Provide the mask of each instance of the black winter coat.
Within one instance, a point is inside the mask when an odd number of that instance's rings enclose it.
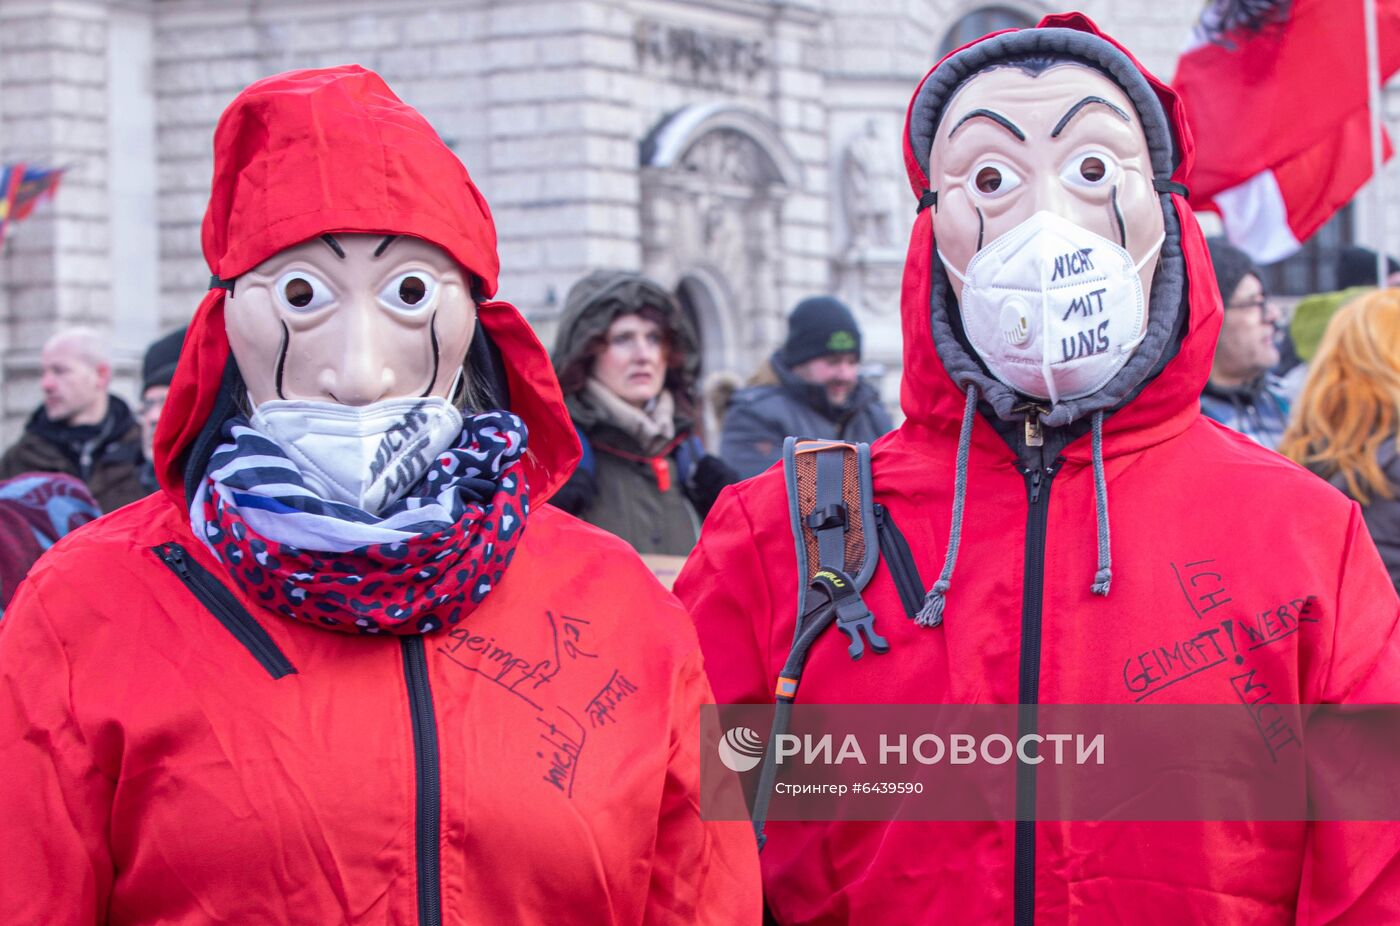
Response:
[[[0,479],[8,479],[25,472],[55,472],[73,475],[85,483],[105,514],[146,496],[152,491],[142,484],[140,473],[143,463],[140,428],[125,401],[110,395],[107,415],[99,425],[74,427],[51,421],[42,406],[30,417],[22,437],[0,457]]]
[[[1362,513],[1369,532],[1379,551],[1393,583],[1400,592],[1400,454],[1397,450],[1396,440],[1393,436],[1378,448],[1377,461],[1384,475],[1392,497],[1387,499],[1372,490],[1369,502],[1362,505]],[[1325,476],[1332,484],[1343,491],[1347,491],[1346,479],[1340,474]]]

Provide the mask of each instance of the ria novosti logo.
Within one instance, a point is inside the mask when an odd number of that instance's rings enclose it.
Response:
[[[732,771],[740,773],[750,771],[762,761],[764,753],[764,743],[758,733],[748,727],[740,726],[728,730],[718,744],[718,753],[723,764]]]

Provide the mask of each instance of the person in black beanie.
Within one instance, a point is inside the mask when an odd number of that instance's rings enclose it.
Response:
[[[1276,448],[1287,425],[1290,403],[1276,377],[1269,371],[1279,363],[1278,328],[1282,320],[1279,308],[1266,296],[1259,271],[1246,253],[1219,237],[1206,240],[1224,308],[1224,317],[1208,382],[1201,397],[1204,414],[1270,448]]]
[[[787,340],[770,358],[750,386],[735,393],[724,416],[720,457],[744,479],[758,474],[780,459],[786,436],[871,442],[894,426],[873,385],[860,378],[861,332],[852,313],[842,301],[830,296],[814,296],[800,301],[789,316]]]
[[[183,344],[186,328],[182,327],[163,336],[149,345],[143,359],[141,403],[138,418],[141,428],[143,463],[140,473],[142,485],[152,492],[158,490],[153,464],[153,440],[156,428]]]

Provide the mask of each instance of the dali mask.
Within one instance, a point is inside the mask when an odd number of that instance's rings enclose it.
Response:
[[[464,419],[453,402],[477,316],[465,272],[443,249],[414,237],[343,233],[323,235],[283,251],[238,278],[226,301],[226,332],[253,406],[249,425],[279,445],[321,496],[377,514],[414,486],[435,458],[460,437]]]
[[[1121,369],[1145,335],[1148,297],[1165,231],[1144,130],[1127,95],[1109,78],[1090,67],[1067,61],[1033,72],[1012,64],[992,67],[966,80],[944,108],[929,156],[931,186],[939,192],[932,221],[938,257],[949,274],[966,339],[993,376],[1022,395],[1051,404],[1097,392]]]

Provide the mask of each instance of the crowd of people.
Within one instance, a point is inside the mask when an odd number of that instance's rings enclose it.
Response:
[[[873,442],[894,427],[873,383],[860,376],[862,331],[849,307],[833,296],[809,296],[792,307],[785,340],[739,389],[709,393],[720,433],[702,436],[701,356],[696,335],[673,293],[639,272],[594,271],[570,288],[551,359],[584,453],[578,466],[551,503],[628,541],[641,555],[688,556],[720,491],[777,463],[787,436]],[[1302,298],[1289,324],[1279,300],[1266,292],[1263,273],[1247,254],[1221,237],[1206,240],[1225,313],[1201,404],[1204,415],[1308,467],[1358,501],[1390,571],[1400,586],[1400,463],[1394,450],[1400,404],[1400,362],[1386,351],[1390,302],[1375,292],[1375,252],[1353,245],[1339,253],[1336,291]],[[185,328],[152,342],[144,357],[138,412],[110,391],[111,364],[104,341],[92,330],[72,327],[52,335],[41,353],[43,402],[0,460],[0,479],[54,472],[70,477],[69,490],[91,492],[97,511],[109,511],[156,491],[153,446],[155,428],[179,357]],[[18,565],[20,577],[36,555]]]
[[[803,299],[791,312],[786,340],[741,389],[726,396],[716,412],[723,429],[710,440],[719,452],[708,451],[701,434],[700,350],[695,333],[672,292],[636,271],[594,271],[570,288],[551,359],[584,455],[551,503],[626,540],[640,553],[684,558],[696,544],[701,524],[722,489],[777,462],[787,435],[871,442],[893,428],[875,387],[860,375],[861,330],[849,307],[831,295]],[[42,405],[32,414],[21,437],[0,457],[0,480],[47,473],[64,474],[91,493],[98,511],[108,512],[157,491],[153,437],[182,348],[184,327],[153,341],[144,355],[138,411],[111,391],[112,365],[104,340],[90,328],[68,328],[53,334],[42,350]],[[12,556],[20,577],[36,557],[0,551],[0,557]]]
[[[355,65],[287,72],[248,85],[220,117],[201,243],[213,279],[187,326],[147,352],[138,414],[111,392],[111,363],[92,331],[61,331],[43,348],[43,403],[1,462],[0,526],[36,564],[0,567],[6,605],[0,624],[0,921],[7,923],[708,924],[1400,922],[1400,824],[1379,819],[1236,818],[1233,809],[1160,823],[1147,782],[1109,818],[1038,815],[1039,762],[1021,755],[994,779],[1015,813],[903,819],[831,812],[764,822],[765,791],[750,821],[705,812],[737,779],[701,776],[704,754],[728,755],[698,733],[705,704],[773,705],[776,726],[795,703],[863,708],[867,725],[896,705],[1020,705],[1018,728],[1042,705],[1244,705],[1271,753],[1261,707],[1341,703],[1355,714],[1400,700],[1400,452],[1400,289],[1359,288],[1295,316],[1290,342],[1258,268],[1224,241],[1207,241],[1184,195],[1192,142],[1175,94],[1081,14],[1054,14],[1036,28],[993,33],[947,56],[913,90],[901,150],[916,208],[901,295],[904,359],[898,427],[861,371],[863,335],[849,307],[828,294],[802,298],[762,369],[707,418],[697,336],[672,291],[633,270],[596,270],[570,287],[552,353],[497,290],[500,268],[492,213],[457,153],[375,73]],[[852,442],[806,465],[777,466],[790,436]],[[647,557],[684,558],[672,595]],[[1266,606],[1275,628],[1247,638],[1244,621]],[[1176,665],[1129,677],[1160,648]],[[1358,757],[1378,728],[1348,727]]]
[[[789,315],[787,339],[743,388],[731,394],[716,416],[722,421],[717,453],[708,452],[698,432],[701,397],[697,388],[701,361],[696,336],[674,296],[659,283],[635,272],[597,271],[576,283],[568,294],[552,358],[584,451],[580,464],[553,504],[627,540],[639,553],[686,556],[695,545],[702,522],[724,487],[763,471],[779,459],[786,436],[802,436],[870,442],[892,429],[892,422],[874,387],[860,377],[861,331],[849,307],[831,296],[801,300]]]

